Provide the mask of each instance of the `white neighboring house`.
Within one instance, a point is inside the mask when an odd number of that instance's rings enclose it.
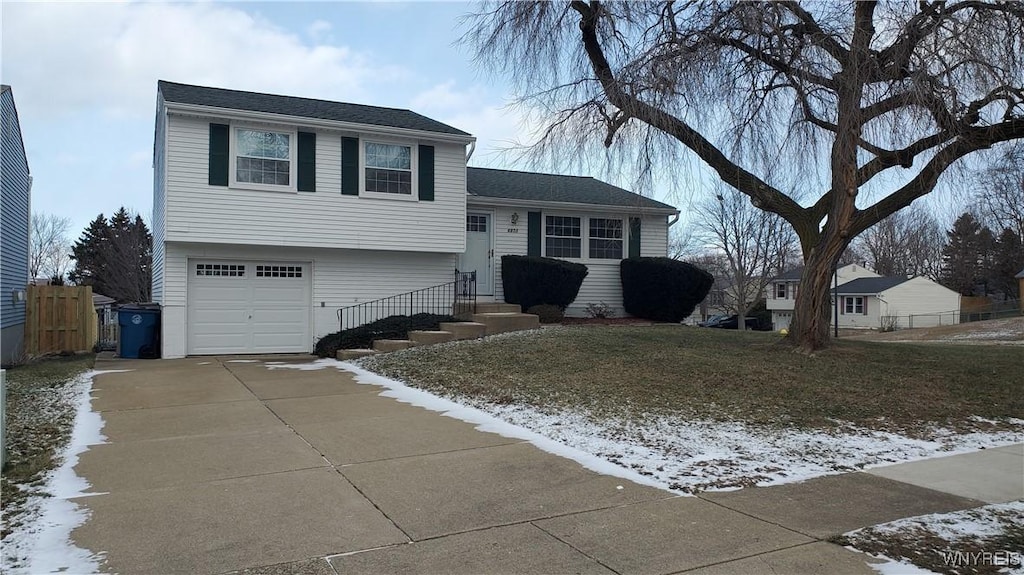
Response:
[[[842,284],[832,291],[834,297],[838,293],[840,303],[838,325],[842,328],[898,329],[928,327],[960,323],[960,294],[924,277],[864,277]]]
[[[677,209],[593,179],[466,167],[467,149],[476,139],[459,129],[405,110],[161,82],[158,87],[154,153],[153,298],[162,308],[161,346],[163,358],[210,354],[311,352],[316,339],[339,329],[338,308],[454,281],[456,270],[477,272],[479,300],[502,299],[499,262],[502,254],[545,255],[586,263],[590,272],[570,313],[580,314],[587,304],[603,301],[621,313],[620,260],[630,255],[666,256],[669,226],[679,217]]]
[[[838,287],[831,290],[834,303],[837,292],[839,297],[838,324],[839,328],[910,328],[959,323],[960,307],[960,294],[926,278],[883,277],[858,264],[851,264],[837,269]],[[774,330],[788,328],[791,321],[798,285],[803,267],[782,274],[773,280],[766,295],[767,307],[772,312]],[[833,307],[831,318],[837,317]]]
[[[788,271],[776,277],[769,284],[765,295],[766,299],[766,308],[772,312],[773,327],[775,330],[788,329],[791,322],[799,283],[803,270],[802,266]],[[859,278],[881,277],[860,264],[850,264],[839,268],[833,281],[841,285]]]

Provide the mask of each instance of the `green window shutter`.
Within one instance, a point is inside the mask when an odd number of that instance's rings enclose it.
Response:
[[[434,185],[435,175],[434,146],[420,145],[418,153],[418,190],[419,200],[424,201],[434,201]]]
[[[341,161],[342,173],[342,177],[341,194],[359,196],[359,138],[342,137],[342,157]]]
[[[316,149],[316,134],[309,132],[298,132],[297,160],[297,187],[298,191],[309,192],[316,192],[316,165],[315,161]]]
[[[210,186],[228,186],[229,176],[229,125],[210,123],[209,128],[209,153],[208,182]]]
[[[541,212],[528,212],[528,228],[527,232],[528,238],[528,256],[541,256],[541,233],[542,229],[541,218]]]
[[[629,257],[640,257],[641,253],[641,218],[629,218],[629,243],[628,247]]]

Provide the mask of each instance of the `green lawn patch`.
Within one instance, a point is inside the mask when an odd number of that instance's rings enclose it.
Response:
[[[1019,375],[1024,372],[1024,348],[1001,346],[976,346],[896,344],[841,340],[812,358],[778,344],[778,334],[717,330],[668,325],[643,327],[603,326],[551,329],[468,342],[426,347],[364,359],[367,368],[446,397],[459,396],[497,404],[520,403],[539,408],[572,408],[586,410],[599,416],[674,415],[782,426],[829,428],[848,422],[860,426],[912,435],[935,423],[960,431],[1009,429],[1006,418],[1024,418],[1024,394]],[[975,418],[995,420],[988,424]]]

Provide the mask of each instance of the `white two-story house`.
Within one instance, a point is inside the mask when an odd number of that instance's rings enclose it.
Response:
[[[452,281],[456,270],[476,271],[478,298],[502,300],[500,258],[502,254],[543,255],[583,262],[591,270],[570,313],[581,313],[586,304],[602,301],[621,312],[620,260],[631,255],[665,256],[669,225],[679,217],[675,208],[590,178],[466,168],[474,136],[411,111],[163,82],[158,84],[154,154],[153,299],[162,306],[161,345],[163,357],[210,354],[311,352],[315,339],[339,330],[339,308]]]

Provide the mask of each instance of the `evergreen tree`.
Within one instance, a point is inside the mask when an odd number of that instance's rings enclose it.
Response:
[[[943,249],[943,267],[940,282],[947,287],[967,296],[975,295],[977,285],[986,275],[983,270],[983,251],[988,252],[988,248],[982,248],[983,237],[982,230],[986,230],[971,213],[964,213],[954,223],[952,228],[947,233],[948,242]],[[987,237],[991,237],[990,230]]]
[[[1012,228],[1005,228],[998,238],[993,253],[990,277],[990,285],[993,290],[1003,295],[1003,299],[1019,299],[1021,295],[1019,291],[1019,282],[1014,276],[1024,268],[1024,241]]]
[[[76,283],[93,286],[95,292],[104,294],[122,303],[148,301],[150,297],[152,246],[152,237],[141,216],[131,214],[123,206],[107,221],[102,214],[92,222],[72,249],[76,265],[70,276]]]

